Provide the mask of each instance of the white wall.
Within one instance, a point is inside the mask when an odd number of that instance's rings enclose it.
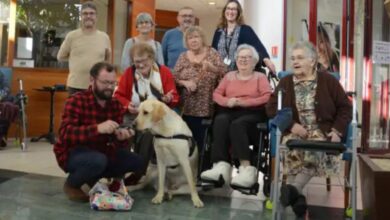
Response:
[[[121,56],[124,44],[126,39],[127,21],[127,2],[125,1],[115,1],[115,15],[114,19],[115,29],[115,43],[113,51],[114,61],[113,61],[115,65],[119,66],[121,61]]]
[[[243,3],[244,13],[245,22],[253,28],[266,48],[270,56],[276,67],[277,71],[279,71],[282,69],[283,51],[283,0],[273,0],[271,5],[269,0],[246,0],[240,2]],[[277,57],[272,57],[271,49],[274,45],[278,48],[278,52]]]
[[[220,17],[220,13],[217,13],[213,14],[196,14],[196,15],[199,19],[199,25],[202,29],[204,32],[206,36],[207,45],[211,45],[213,36],[218,24]]]
[[[102,31],[107,32],[107,23],[108,5],[108,0],[97,0],[99,1],[95,1],[97,9],[97,29]]]

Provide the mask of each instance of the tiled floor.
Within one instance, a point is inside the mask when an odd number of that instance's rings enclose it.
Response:
[[[151,190],[144,190],[131,193],[131,196],[136,200],[131,212],[98,212],[90,210],[87,204],[81,204],[68,201],[62,191],[65,174],[58,168],[52,150],[52,146],[44,142],[36,143],[28,143],[28,152],[23,152],[10,141],[8,147],[0,152],[0,220],[7,219],[96,219],[132,219],[213,219],[271,219],[271,211],[263,209],[264,196],[260,193],[256,196],[247,196],[227,188],[215,190],[208,192],[201,192],[201,196],[205,204],[205,208],[197,209],[193,207],[189,196],[176,196],[172,201],[166,202],[161,205],[152,205],[150,201],[155,192]],[[304,191],[311,206],[309,209],[310,219],[342,219],[343,193],[339,187],[333,187],[331,192],[327,192],[325,186],[309,185]],[[291,210],[287,209],[286,216],[282,219],[295,219]],[[316,179],[311,182],[324,182],[324,179]]]

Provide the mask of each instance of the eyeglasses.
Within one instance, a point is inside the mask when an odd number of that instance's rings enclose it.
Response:
[[[237,60],[241,60],[244,61],[245,59],[245,61],[249,60],[253,58],[252,56],[239,56],[238,55]]]
[[[238,8],[234,8],[228,7],[227,6],[226,11],[230,10],[228,11],[238,11]]]
[[[87,17],[88,16],[92,16],[96,15],[96,12],[82,12],[81,15]]]
[[[143,59],[134,60],[134,64],[137,65],[145,64],[151,59],[147,58],[143,58]]]
[[[96,79],[97,81],[106,87],[115,87],[119,84],[115,81],[109,81],[107,80],[103,81],[99,79]]]
[[[291,56],[290,59],[292,61],[300,61],[306,59],[306,57],[304,56],[297,55],[299,56]]]
[[[182,15],[180,15],[180,17],[185,18],[193,18],[194,16],[195,15],[184,14]]]
[[[148,21],[140,21],[142,22],[138,22],[137,25],[151,25],[152,23]]]

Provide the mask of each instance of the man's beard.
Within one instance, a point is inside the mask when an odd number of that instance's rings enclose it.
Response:
[[[112,99],[113,91],[113,89],[109,89],[99,90],[99,89],[95,87],[93,90],[94,93],[98,99],[105,100],[107,101]]]

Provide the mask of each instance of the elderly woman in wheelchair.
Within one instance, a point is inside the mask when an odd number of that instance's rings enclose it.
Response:
[[[352,110],[352,106],[345,92],[339,83],[333,76],[326,72],[321,72],[316,70],[318,57],[315,47],[310,42],[299,42],[293,46],[291,58],[293,73],[281,79],[278,85],[266,106],[267,113],[269,117],[274,117],[277,113],[278,99],[277,95],[278,91],[282,91],[282,108],[286,109],[290,108],[292,112],[292,122],[279,127],[287,127],[283,132],[281,143],[283,144],[292,139],[305,140],[315,140],[336,142],[340,142],[345,134],[348,124],[351,120]],[[284,156],[283,161],[284,165],[283,170],[287,177],[287,185],[282,185],[280,200],[281,204],[285,207],[291,205],[294,211],[297,216],[303,216],[306,212],[307,208],[306,199],[302,194],[302,189],[309,181],[314,176],[328,176],[339,172],[339,156],[331,155],[324,152],[307,151],[299,150],[288,150]]]
[[[251,162],[251,151],[249,147],[251,142],[258,133],[256,128],[256,124],[267,120],[265,112],[265,105],[268,101],[271,93],[271,87],[265,75],[254,71],[254,68],[259,59],[259,55],[253,47],[247,44],[243,44],[238,47],[235,58],[237,64],[238,70],[227,73],[214,92],[213,97],[214,101],[218,104],[217,112],[213,122],[212,135],[211,160],[213,164],[212,168],[201,173],[201,179],[207,181],[219,181],[222,177],[224,183],[229,182],[231,173],[230,155],[230,151],[229,147],[231,146],[231,158],[235,161],[239,161],[239,174],[232,179],[231,184],[237,186],[246,187],[250,187],[257,182],[257,169]]]

